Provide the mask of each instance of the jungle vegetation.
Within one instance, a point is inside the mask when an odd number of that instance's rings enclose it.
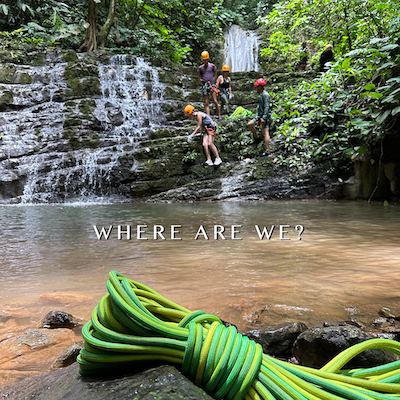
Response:
[[[210,49],[218,45],[223,37],[223,29],[235,22],[243,26],[253,25],[259,8],[255,0],[201,0],[195,1],[179,0],[65,0],[61,2],[54,0],[8,0],[0,4],[0,29],[2,41],[12,38],[14,47],[17,41],[39,47],[59,47],[87,51],[104,48],[122,53],[138,54],[154,58],[162,56],[174,62],[190,64],[198,62],[200,53],[206,48]],[[261,9],[267,9],[265,4]]]
[[[361,155],[367,154],[373,163],[382,159],[382,150],[373,155],[372,149],[379,149],[384,137],[400,129],[400,13],[399,0],[285,0],[278,2],[274,0],[259,1],[251,0],[116,0],[8,0],[0,3],[0,38],[2,48],[57,47],[86,51],[102,48],[112,51],[163,59],[175,64],[198,65],[200,52],[206,49],[218,51],[221,46],[223,30],[234,23],[249,28],[258,28],[261,38],[261,60],[264,73],[271,83],[274,79],[274,73],[298,74],[298,51],[301,41],[307,41],[310,52],[308,68],[299,84],[272,91],[275,148],[279,149],[276,162],[294,169],[303,170],[316,163],[328,160],[330,164],[329,171],[349,167]],[[319,71],[318,59],[327,44],[333,45],[335,61],[329,64],[327,70]]]
[[[266,42],[261,52],[265,69],[278,68],[284,71],[298,71],[298,50],[301,43],[307,41],[310,53],[308,71],[304,75],[309,77],[296,86],[287,88],[275,95],[275,105],[276,141],[279,146],[286,149],[286,154],[280,156],[280,162],[299,169],[307,168],[310,162],[331,161],[331,172],[338,166],[350,166],[361,155],[365,154],[372,163],[381,161],[383,155],[381,143],[385,136],[400,131],[400,13],[399,2],[390,0],[377,1],[365,0],[286,0],[275,5],[273,11],[267,16],[259,19],[264,31]],[[326,45],[333,45],[335,59],[324,71],[319,71],[319,58]]]

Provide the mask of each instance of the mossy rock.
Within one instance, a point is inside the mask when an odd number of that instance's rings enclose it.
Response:
[[[23,63],[26,64],[33,66],[44,66],[46,62],[46,53],[42,51],[29,51],[23,55]]]
[[[172,137],[176,136],[176,133],[174,129],[165,128],[161,128],[156,131],[154,131],[150,134],[150,138],[153,139],[164,138],[168,137]]]
[[[85,78],[79,79],[81,78],[72,78],[67,80],[67,85],[72,91],[71,96],[76,97],[80,97],[83,95],[89,96],[92,95],[101,95],[101,88],[99,79],[96,77],[90,76]]]
[[[69,50],[63,51],[62,54],[62,61],[65,62],[74,62],[78,60],[79,59],[77,54],[74,50],[70,49]]]
[[[181,86],[182,82],[182,76],[174,71],[165,69],[163,70],[159,70],[159,81],[166,84],[178,85]]]
[[[81,141],[81,147],[86,148],[97,148],[99,144],[100,138],[101,137],[97,134],[91,134],[93,135],[88,135],[83,137]]]
[[[15,83],[15,80],[16,66],[12,64],[2,64],[4,65],[0,65],[0,83],[4,83],[9,84]]]
[[[198,101],[199,101],[201,97],[201,93],[200,88],[198,88],[199,89],[198,91],[194,91],[186,92],[185,100],[189,102]]]
[[[72,150],[77,150],[81,148],[81,145],[79,139],[75,137],[71,137],[68,141],[68,143],[70,146]]]
[[[29,74],[29,73],[24,72],[19,74],[18,83],[21,84],[31,84],[32,82],[32,78]]]
[[[143,181],[145,182],[137,182],[133,183],[130,187],[130,193],[132,197],[143,197],[148,196],[151,192],[151,183],[147,181]]]
[[[141,175],[142,179],[147,180],[156,180],[179,175],[183,174],[183,168],[181,160],[174,160],[162,159],[154,160],[150,159],[140,163]]]
[[[196,71],[196,75],[192,77],[187,77],[183,80],[182,84],[185,89],[193,89],[191,90],[197,89],[200,93],[201,84],[198,79],[197,73]]]
[[[63,124],[63,128],[67,128],[77,126],[81,126],[82,124],[82,122],[80,118],[75,118],[71,117],[73,118],[67,118],[65,119]]]
[[[0,96],[0,109],[7,105],[9,105],[13,103],[13,93],[10,91],[3,91]]]
[[[91,114],[96,107],[96,103],[94,99],[83,99],[80,101],[78,106],[81,113],[86,115]]]
[[[77,78],[81,78],[93,76],[98,77],[98,70],[97,65],[93,64],[87,64],[81,61],[75,62],[70,61],[65,69],[64,76],[67,81],[71,79]]]
[[[165,98],[174,100],[178,100],[183,101],[184,99],[184,93],[178,88],[170,86],[165,86]]]
[[[246,106],[250,104],[258,104],[259,98],[259,94],[255,92],[253,93],[237,91],[234,92],[234,97],[230,100],[230,104],[235,105],[241,105],[247,108]]]

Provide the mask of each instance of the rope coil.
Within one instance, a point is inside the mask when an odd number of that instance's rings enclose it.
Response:
[[[225,327],[219,318],[203,311],[191,311],[170,301],[145,285],[126,278],[115,271],[111,271],[107,286],[108,292],[93,310],[91,320],[81,329],[85,344],[78,357],[80,374],[93,374],[103,371],[110,371],[147,360],[169,362],[181,367],[182,373],[216,399],[237,400],[338,400],[342,399],[357,400],[392,400],[400,397],[400,360],[377,367],[351,370],[342,369],[353,357],[365,350],[375,348],[385,349],[400,355],[400,343],[386,339],[372,339],[354,346],[344,351],[319,370],[288,363],[263,354],[261,346],[237,332],[235,327]]]

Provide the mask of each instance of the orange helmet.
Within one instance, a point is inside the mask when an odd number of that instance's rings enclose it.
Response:
[[[184,110],[186,115],[189,116],[193,113],[194,109],[194,107],[193,106],[189,104],[189,105],[186,106]]]
[[[207,51],[203,51],[201,54],[201,58],[202,60],[209,59],[209,53]]]
[[[228,71],[229,72],[230,71],[230,67],[227,65],[223,65],[222,67],[222,71]]]

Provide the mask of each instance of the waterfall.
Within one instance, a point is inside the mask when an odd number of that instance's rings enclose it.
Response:
[[[230,66],[230,72],[249,71],[258,71],[259,67],[258,62],[258,53],[259,49],[257,36],[254,31],[246,31],[237,25],[232,25],[228,31],[224,35],[225,39],[224,50],[224,63]]]
[[[12,165],[18,165],[18,176],[26,176],[23,194],[19,197],[23,204],[72,201],[89,202],[107,200],[106,196],[113,191],[111,187],[111,179],[120,173],[120,163],[131,163],[134,171],[135,162],[133,154],[140,141],[165,121],[161,110],[165,87],[159,81],[158,70],[140,58],[118,55],[112,57],[108,63],[97,63],[100,84],[101,96],[92,100],[94,108],[89,119],[84,119],[81,109],[82,102],[89,101],[83,98],[76,101],[67,99],[63,101],[68,90],[63,76],[66,63],[35,68],[32,85],[11,86],[15,93],[24,91],[25,95],[13,101],[27,107],[7,112],[0,123],[0,135],[1,141],[0,160],[4,160],[0,167],[0,172],[8,170]],[[65,120],[71,118],[82,121],[76,133],[85,135],[85,124],[92,124],[99,127],[90,131],[89,135],[98,132],[98,145],[94,148],[84,146],[71,150],[65,131]]]
[[[117,55],[111,58],[111,63],[100,67],[99,71],[101,87],[103,97],[99,100],[96,115],[98,119],[104,123],[109,124],[110,122],[107,112],[107,108],[114,107],[118,108],[117,114],[119,114],[123,123],[112,128],[114,136],[127,138],[132,143],[145,136],[148,130],[160,125],[162,121],[161,104],[164,94],[163,87],[160,83],[157,69],[153,67],[140,58],[133,58],[126,55]]]

